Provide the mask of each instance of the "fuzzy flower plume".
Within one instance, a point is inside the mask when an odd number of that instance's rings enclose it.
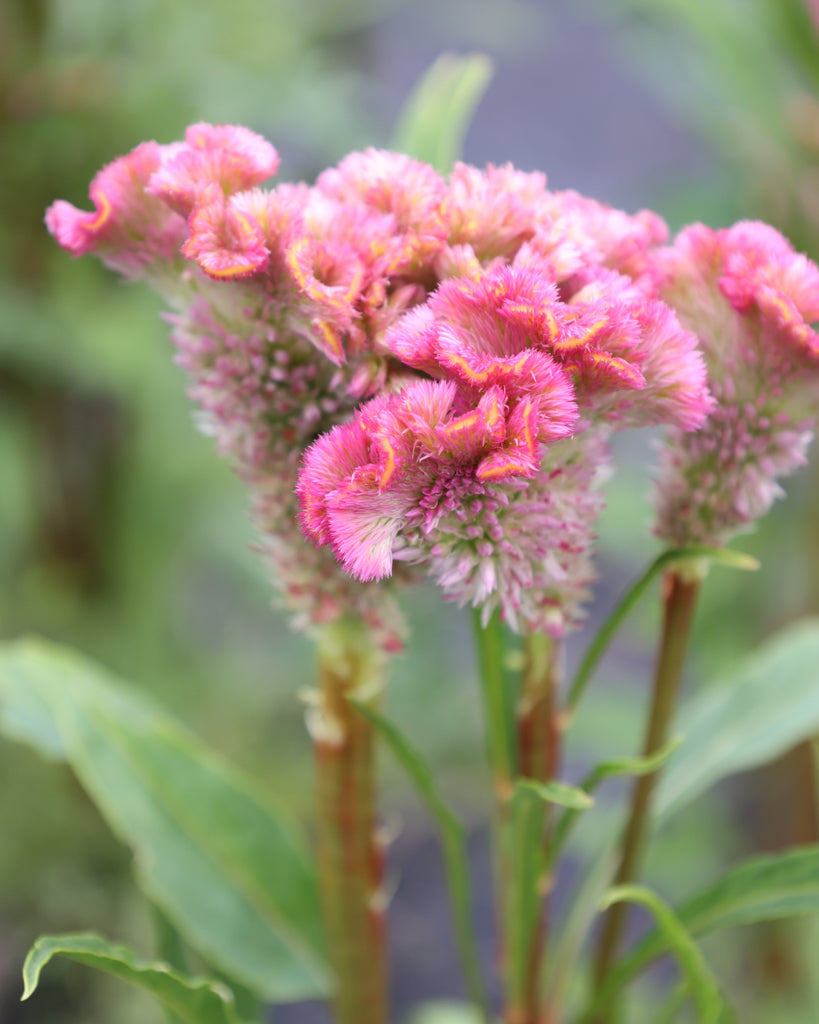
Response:
[[[390,574],[394,560],[425,565],[448,597],[481,608],[485,619],[498,607],[512,627],[560,633],[576,622],[592,573],[590,555],[601,498],[596,486],[608,461],[606,434],[622,426],[671,421],[685,429],[700,423],[709,406],[702,364],[691,335],[683,331],[670,311],[612,272],[599,272],[573,296],[562,294],[547,269],[526,259],[521,266],[494,263],[475,276],[444,281],[426,303],[405,315],[387,334],[383,344],[406,365],[430,378],[411,382],[362,406],[353,419],[322,436],[307,452],[299,483],[303,528],[317,544],[330,546],[348,572],[365,581]]]
[[[673,431],[662,453],[662,469],[656,492],[657,534],[672,544],[698,542],[718,545],[753,525],[782,493],[778,480],[803,463],[817,415],[817,388],[819,384],[819,337],[813,325],[819,318],[819,268],[795,251],[777,231],[763,223],[741,222],[730,228],[715,231],[696,224],[683,230],[673,246],[656,254],[656,274],[663,297],[676,309],[683,324],[699,336],[716,404],[701,430],[693,435]]]
[[[74,256],[92,252],[121,274],[145,279],[167,302],[178,361],[187,372],[200,423],[251,490],[253,511],[284,602],[304,629],[352,613],[370,624],[386,649],[399,645],[403,627],[388,590],[370,584],[393,573],[393,561],[426,566],[448,596],[482,606],[485,616],[498,606],[514,624],[559,632],[574,621],[591,574],[590,554],[601,500],[596,485],[608,457],[605,439],[613,429],[670,421],[685,430],[697,425],[710,406],[695,340],[653,291],[652,252],[666,239],[663,222],[645,210],[633,217],[572,193],[548,192],[544,176],[504,166],[481,170],[458,163],[448,181],[422,161],[376,149],[350,154],[315,183],[261,187],[278,169],[278,154],[267,141],[243,127],[196,124],[180,142],[143,144],[103,169],[90,184],[91,213],[57,201],[45,215],[51,234]],[[737,302],[769,305],[771,282],[761,278]]]

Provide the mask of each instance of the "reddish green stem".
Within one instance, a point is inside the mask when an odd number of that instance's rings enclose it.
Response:
[[[665,580],[663,632],[653,684],[652,701],[642,752],[647,757],[656,753],[667,741],[680,686],[688,641],[701,582],[700,578],[688,578],[672,570],[666,574]],[[636,779],[634,786],[630,813],[621,848],[621,858],[615,880],[616,885],[632,882],[639,873],[649,825],[651,798],[659,774],[655,772]],[[628,917],[628,905],[621,902],[612,906],[605,916],[594,971],[595,989],[602,983],[615,961]]]
[[[526,638],[525,655],[517,714],[517,735],[520,776],[542,782],[555,779],[559,771],[562,722],[558,699],[559,673],[559,647],[556,641],[544,635],[532,635]],[[507,1024],[538,1024],[542,1015],[540,983],[542,962],[548,939],[550,880],[537,874],[533,891],[520,894],[522,904],[539,905],[531,933],[524,937],[521,950],[522,962],[519,969],[512,978],[508,993]],[[542,843],[545,863],[552,823],[551,808],[545,805],[538,808],[532,827],[534,841]]]
[[[388,1020],[384,890],[383,885],[383,849],[377,835],[373,726],[346,699],[352,695],[363,701],[377,701],[382,688],[381,667],[370,646],[365,632],[358,622],[324,632],[319,648],[319,690],[308,719],[315,746],[317,798],[317,838],[321,891],[330,955],[336,978],[335,1011],[338,1024],[384,1024]]]

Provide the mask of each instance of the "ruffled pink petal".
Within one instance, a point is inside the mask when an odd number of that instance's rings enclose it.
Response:
[[[192,211],[210,185],[216,184],[225,196],[247,189],[264,181],[276,173],[280,159],[273,146],[260,136],[243,127],[228,125],[213,126],[205,123],[199,123],[187,128],[185,142],[173,146],[152,178],[148,187],[150,193],[162,199],[176,211],[186,216]]]
[[[347,423],[334,427],[314,442],[305,452],[302,469],[299,475],[297,491],[300,507],[300,523],[306,536],[320,546],[331,542],[331,536],[326,505],[327,497],[358,470],[370,463],[368,436],[358,418]]]
[[[381,579],[391,575],[393,546],[411,501],[403,492],[384,492],[379,488],[379,474],[360,471],[327,497],[328,518],[332,548],[344,569],[356,578],[365,582]]]
[[[184,256],[195,261],[209,276],[221,280],[245,278],[265,268],[270,258],[262,228],[248,213],[219,193],[195,209],[190,218],[190,236],[181,249]]]

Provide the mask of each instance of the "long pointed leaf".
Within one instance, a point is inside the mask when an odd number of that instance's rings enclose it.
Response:
[[[492,73],[492,64],[490,58],[480,54],[463,57],[452,54],[442,54],[429,69],[414,90],[400,115],[392,144],[393,148],[430,164],[443,173],[448,173],[461,152],[464,138],[475,109],[488,86]]]
[[[691,934],[697,936],[762,921],[819,912],[819,845],[795,849],[777,855],[754,858],[733,869],[720,880],[684,904],[678,911],[678,918]],[[648,935],[616,969],[619,985],[623,984],[668,948],[666,938],[659,930]]]
[[[35,942],[26,959],[23,970],[24,982],[24,1000],[29,998],[36,990],[42,970],[55,957],[59,956],[104,971],[147,992],[184,1024],[239,1024],[230,990],[211,979],[191,979],[170,968],[166,962],[140,963],[127,947],[110,944],[95,933],[78,934],[42,937]]]
[[[811,619],[787,628],[763,645],[727,680],[713,682],[682,710],[677,726],[687,739],[668,761],[657,790],[655,807],[658,822],[667,819],[723,777],[767,763],[803,740],[819,733],[819,620]]]
[[[613,886],[605,895],[601,909],[606,909],[613,904],[622,901],[640,904],[651,912],[668,948],[675,956],[694,1000],[701,1024],[717,1024],[725,1005],[716,982],[702,954],[684,925],[671,909],[654,893],[645,887],[634,885]],[[605,982],[597,992],[592,1007],[583,1020],[593,1020],[598,1009],[606,1005],[621,985]]]
[[[115,833],[134,850],[137,879],[149,897],[208,962],[269,1000],[284,1001],[326,994],[331,984],[324,958],[316,882],[312,866],[297,834],[242,775],[229,767],[154,704],[76,654],[53,645],[30,641],[0,647],[0,726],[21,721],[16,708],[33,708],[32,694],[50,718],[50,727],[13,728],[12,735],[38,745],[40,736],[50,737],[45,752],[54,754],[53,731],[73,769]]]

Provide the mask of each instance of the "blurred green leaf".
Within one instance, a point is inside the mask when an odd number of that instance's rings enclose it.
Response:
[[[255,790],[252,783],[224,763],[160,709],[74,652],[39,641],[23,641],[0,648],[0,705],[3,709],[2,724],[19,722],[18,705],[30,708],[35,693],[51,722],[12,731],[12,737],[38,745],[39,738],[56,728],[70,764],[114,832],[133,848],[139,884],[193,947],[214,965],[269,1000],[288,1001],[327,993],[330,979],[324,960],[316,881],[313,870],[298,836]]]
[[[717,984],[703,956],[683,922],[675,914],[655,893],[645,887],[633,885],[614,886],[606,892],[601,907],[602,911],[619,902],[637,903],[649,910],[655,919],[666,946],[675,956],[694,1001],[701,1024],[717,1024],[724,1008],[724,1003]],[[595,994],[594,1001],[584,1020],[594,1020],[596,1010],[609,1005],[612,997],[622,985],[623,981],[616,967]]]
[[[590,794],[604,779],[624,775],[640,776],[656,771],[682,742],[682,738],[674,738],[653,755],[646,757],[628,757],[613,759],[596,765],[582,783],[578,791],[594,801]],[[550,846],[549,857],[550,864],[554,864],[564,848],[582,810],[586,809],[591,804],[582,803],[564,804],[565,809],[559,820]]]
[[[674,737],[651,756],[641,756],[617,758],[600,763],[594,767],[582,784],[582,790],[592,790],[605,779],[625,775],[638,777],[649,774],[659,769],[681,745],[683,741],[683,737]]]
[[[491,1020],[487,995],[480,959],[475,942],[469,867],[464,827],[449,807],[441,794],[433,774],[418,752],[392,722],[364,702],[350,699],[357,710],[372,723],[414,783],[440,830],[448,887],[452,903],[456,934],[468,988],[470,995],[482,1012],[485,1021]]]
[[[103,971],[140,988],[153,995],[164,1008],[170,1011],[185,1024],[239,1024],[233,1005],[232,995],[226,987],[210,979],[191,979],[173,970],[164,962],[146,963],[138,962],[131,951],[123,946],[110,944],[99,936],[91,933],[42,937],[35,942],[26,959],[23,970],[25,989],[22,999],[28,999],[36,990],[42,970],[56,955]]]
[[[582,789],[554,780],[542,782],[526,778],[517,778],[514,784],[513,802],[524,796],[534,797],[543,802],[577,810],[584,810],[590,808],[594,802],[593,798]]]
[[[819,619],[810,619],[787,628],[761,646],[730,679],[713,683],[683,708],[678,725],[687,740],[670,758],[658,787],[655,807],[658,821],[670,817],[721,778],[771,761],[801,741],[819,732]]]
[[[572,682],[566,707],[571,715],[575,712],[601,659],[617,632],[634,610],[657,577],[667,570],[686,565],[696,568],[700,565],[706,568],[712,564],[745,571],[753,571],[759,568],[757,560],[746,554],[729,549],[699,545],[689,545],[684,547],[668,549],[660,554],[623,596],[598,631],[588,648]]]
[[[789,850],[782,854],[751,859],[733,869],[719,881],[685,903],[678,911],[679,920],[691,934],[697,936],[757,922],[819,912],[819,846]],[[638,973],[655,958],[668,950],[670,943],[668,937],[661,928],[652,932],[614,969],[611,983],[618,988]]]
[[[474,1008],[466,1004],[442,1001],[423,1005],[410,1016],[408,1024],[478,1024],[479,1018]]]
[[[392,148],[430,164],[442,173],[448,173],[461,152],[465,135],[475,110],[487,87],[492,75],[492,62],[487,56],[479,54],[462,57],[451,54],[443,54],[434,63],[416,86],[400,114],[392,143]]]

